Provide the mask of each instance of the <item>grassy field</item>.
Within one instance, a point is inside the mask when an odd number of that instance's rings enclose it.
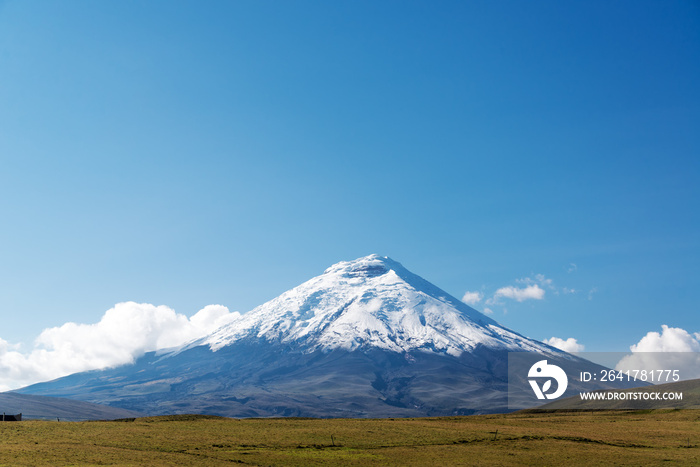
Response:
[[[524,413],[447,418],[403,419],[252,419],[242,420],[195,416],[183,416],[144,418],[128,421],[90,422],[25,421],[0,423],[0,465],[212,465],[230,465],[236,463],[255,465],[524,465],[654,465],[669,464],[700,465],[700,411],[694,410],[627,412]]]

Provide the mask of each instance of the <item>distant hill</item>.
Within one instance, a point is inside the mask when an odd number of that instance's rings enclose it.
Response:
[[[108,420],[137,417],[143,415],[139,412],[86,402],[54,397],[21,394],[10,392],[0,393],[0,413],[13,414],[22,413],[23,419],[57,419],[68,421],[99,420]]]

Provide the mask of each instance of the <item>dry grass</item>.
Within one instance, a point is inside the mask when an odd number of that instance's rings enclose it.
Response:
[[[240,420],[211,417],[183,416],[144,418],[131,421],[65,423],[61,422],[33,421],[0,424],[0,465],[213,465],[229,465],[233,462],[257,465],[549,465],[565,464],[586,465],[656,465],[672,463],[691,465],[700,465],[700,412],[696,410],[669,411],[581,413],[517,414],[446,418],[404,419],[256,419]]]

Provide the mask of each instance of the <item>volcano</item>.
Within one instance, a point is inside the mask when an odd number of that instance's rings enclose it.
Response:
[[[318,417],[405,417],[507,412],[507,354],[512,351],[535,352],[559,356],[567,354],[508,329],[386,257],[372,255],[352,261],[336,263],[321,274],[245,314],[210,335],[179,348],[148,353],[131,364],[115,368],[80,373],[24,388],[16,392],[76,399],[151,414],[201,413],[237,417],[293,416]]]

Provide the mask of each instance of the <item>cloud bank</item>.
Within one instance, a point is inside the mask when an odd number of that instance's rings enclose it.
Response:
[[[691,333],[681,328],[673,328],[666,325],[662,325],[662,333],[654,332],[649,332],[636,344],[630,347],[631,352],[700,352],[700,333]]]
[[[45,329],[35,341],[32,350],[23,353],[19,347],[0,338],[0,391],[18,388],[30,384],[53,379],[80,371],[112,367],[132,362],[145,353],[159,349],[178,346],[206,335],[240,316],[239,312],[230,312],[226,307],[219,305],[209,305],[190,317],[177,313],[169,307],[143,303],[126,302],[117,304],[105,313],[99,322],[94,324],[67,323],[59,327]]]
[[[674,328],[662,324],[662,332],[649,332],[636,344],[629,347],[633,354],[623,357],[614,369],[624,371],[637,369],[658,370],[678,370],[681,380],[700,378],[700,333],[692,333],[680,328]]]

